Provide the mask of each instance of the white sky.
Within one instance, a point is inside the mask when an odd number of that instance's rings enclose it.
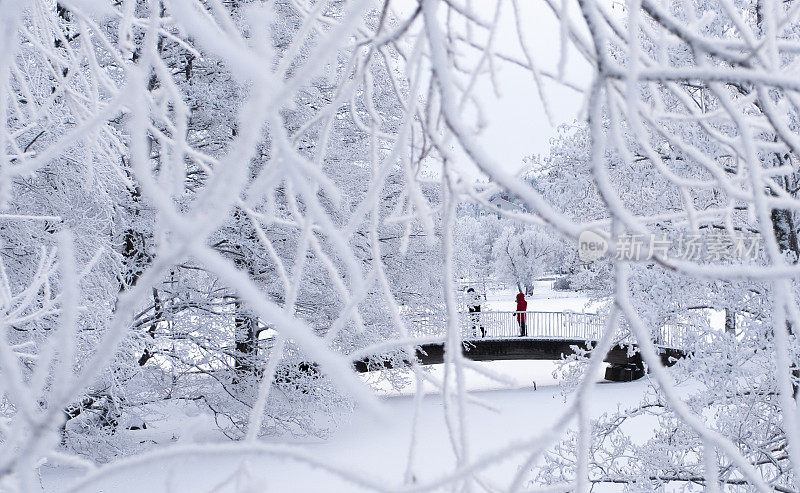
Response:
[[[485,116],[489,123],[480,138],[481,143],[501,162],[506,164],[511,172],[517,170],[523,165],[522,158],[534,154],[547,155],[549,148],[549,141],[556,133],[557,125],[579,119],[583,104],[583,95],[554,81],[544,78],[544,90],[553,118],[553,126],[548,120],[531,73],[511,63],[501,63],[498,67],[497,80],[501,98],[496,97],[488,77],[484,78],[476,88],[476,93],[483,104]],[[560,55],[560,37],[557,19],[543,2],[521,1],[520,5],[526,42],[531,54],[540,70],[548,70],[556,74]],[[514,22],[513,6],[507,1],[501,14],[501,29],[498,33],[495,46],[498,52],[511,54],[520,59],[524,56],[520,49]],[[591,67],[582,60],[575,51],[569,52],[565,79],[584,87],[590,85]]]
[[[523,157],[537,154],[546,155],[549,149],[549,141],[556,133],[557,125],[578,120],[584,103],[583,95],[544,77],[545,92],[553,118],[553,125],[548,121],[531,73],[511,63],[502,62],[496,65],[499,99],[495,94],[487,71],[476,86],[474,92],[481,104],[487,124],[478,139],[485,149],[513,173],[523,167]],[[558,21],[544,2],[523,0],[519,4],[526,43],[539,69],[556,73],[560,55],[560,37]],[[494,46],[496,51],[523,60],[524,55],[519,45],[512,2],[504,1]],[[590,85],[591,67],[572,49],[568,54],[565,79],[582,87]],[[492,20],[496,4],[483,0],[473,0],[473,6],[483,19]],[[480,173],[459,150],[456,154],[464,160],[464,172],[476,179]],[[471,66],[479,60],[479,51],[472,50],[462,54]],[[400,7],[403,12],[416,6],[416,1],[405,0]],[[577,19],[579,12],[571,12]]]

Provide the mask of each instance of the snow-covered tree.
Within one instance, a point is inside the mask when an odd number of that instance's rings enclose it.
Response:
[[[353,360],[381,353],[398,363],[413,359],[415,343],[435,337],[445,342],[444,381],[440,382],[411,365],[419,393],[424,379],[440,387],[455,467],[419,490],[497,488],[484,482],[482,468],[521,451],[524,456],[507,489],[517,491],[527,481],[556,490],[587,491],[596,483],[622,484],[631,491],[649,491],[669,485],[795,491],[800,452],[797,406],[798,245],[796,225],[798,166],[797,9],[793,3],[629,0],[622,11],[601,2],[545,2],[561,22],[561,62],[554,73],[539,67],[523,33],[529,25],[515,0],[510,5],[520,45],[515,53],[501,53],[495,42],[505,1],[479,6],[474,2],[424,0],[401,14],[382,1],[37,0],[0,2],[0,156],[0,330],[0,442],[0,488],[32,492],[42,459],[82,464],[69,450],[104,459],[138,451],[114,435],[126,413],[164,399],[203,399],[228,433],[265,453],[288,453],[284,447],[253,443],[263,431],[325,432],[318,419],[353,405],[376,410],[380,402],[353,370]],[[604,336],[582,362],[567,406],[548,434],[498,446],[481,457],[470,447],[464,372],[471,367],[463,354],[455,282],[469,264],[485,261],[489,244],[499,271],[523,284],[550,265],[575,261],[569,255],[539,263],[552,241],[575,240],[588,228],[610,240],[609,254],[581,272],[608,306]],[[560,82],[586,95],[586,122],[565,130],[534,170],[535,181],[509,173],[476,138],[486,122],[475,92],[481,77],[497,84],[499,64],[512,64],[531,73],[535,94],[546,94],[544,80]],[[654,390],[639,407],[591,422],[587,414],[597,368],[621,333],[630,333],[650,371]],[[664,322],[692,322],[693,331],[680,343],[695,356],[666,371],[653,341]],[[463,200],[480,206],[511,223],[495,238],[469,239],[481,220],[458,224]],[[469,159],[497,189],[519,201],[519,209],[496,211],[459,164]],[[715,242],[700,258],[657,248],[659,239],[693,236]],[[660,425],[644,443],[630,439],[623,422],[655,416]],[[568,80],[566,66],[575,55],[594,68],[592,83],[585,88]],[[764,239],[753,257],[719,255],[744,234]],[[731,331],[707,329],[708,310],[728,311]],[[374,483],[325,468],[362,486],[385,491],[402,485]],[[411,439],[404,487],[414,482],[415,439]],[[648,255],[616,254],[636,237]],[[229,448],[198,446],[177,450],[177,455]],[[675,381],[698,388],[682,400]],[[560,436],[564,437],[533,472],[540,455]],[[84,486],[105,473],[103,468],[85,478]]]
[[[558,267],[558,258],[565,248],[552,233],[537,227],[520,227],[512,224],[506,226],[495,240],[492,247],[493,269],[494,275],[499,279],[516,285],[520,292],[532,292],[534,280],[547,272],[554,272]]]

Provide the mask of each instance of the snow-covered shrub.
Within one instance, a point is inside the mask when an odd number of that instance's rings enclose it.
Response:
[[[562,276],[555,280],[553,284],[553,289],[561,291],[567,291],[572,289],[572,282],[570,276]]]

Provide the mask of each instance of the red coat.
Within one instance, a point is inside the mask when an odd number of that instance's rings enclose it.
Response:
[[[524,293],[518,293],[516,297],[516,312],[525,312],[527,308],[527,302],[524,297]],[[526,317],[525,313],[517,313],[516,316],[518,322],[523,323],[525,322],[525,317]]]

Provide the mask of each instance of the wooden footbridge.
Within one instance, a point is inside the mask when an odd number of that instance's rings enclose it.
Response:
[[[562,312],[513,312],[492,311],[486,312],[462,314],[462,353],[466,358],[476,361],[519,360],[559,360],[579,350],[589,350],[596,345],[604,328],[604,321],[601,315],[590,313]],[[605,360],[609,365],[606,370],[605,379],[613,381],[631,381],[642,377],[646,372],[635,342],[622,338],[607,354]],[[687,356],[686,342],[690,326],[686,324],[664,324],[654,339],[664,365],[670,366],[680,359]],[[416,346],[416,358],[418,363],[424,365],[440,364],[444,362],[444,343],[429,343]],[[363,372],[394,367],[392,362],[376,358],[367,358],[354,362],[355,370]]]

